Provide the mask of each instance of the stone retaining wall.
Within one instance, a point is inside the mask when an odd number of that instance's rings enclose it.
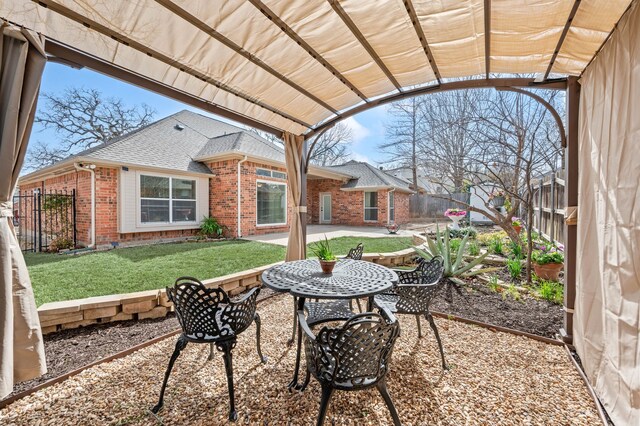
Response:
[[[93,297],[89,298],[43,304],[38,310],[42,330],[43,334],[99,323],[105,323],[117,321],[138,320],[163,317],[173,310],[172,303],[168,300],[165,289],[123,294]],[[231,296],[235,296],[250,289],[261,285],[260,276],[267,269],[276,264],[272,264],[240,272],[202,281],[209,287],[221,287]],[[365,253],[362,259],[386,266],[397,266],[409,262],[415,256],[413,248],[393,253]]]

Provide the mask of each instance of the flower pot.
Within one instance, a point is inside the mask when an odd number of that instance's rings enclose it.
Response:
[[[532,265],[534,269],[535,274],[542,279],[554,281],[558,281],[560,272],[563,271],[564,263],[550,263],[541,265],[534,263]]]
[[[325,260],[320,260],[320,265],[324,274],[331,274],[335,266],[337,261],[335,260],[329,260],[331,261]]]
[[[520,226],[512,225],[514,229],[517,234],[521,234],[520,233],[522,229],[522,226]]]
[[[455,230],[459,230],[460,229],[459,222],[466,216],[455,216],[451,215],[453,216],[448,216],[450,220],[454,221],[453,222],[453,224],[451,227],[451,229]]]
[[[505,202],[505,197],[503,196],[497,196],[492,199],[493,206],[497,208],[504,206]]]

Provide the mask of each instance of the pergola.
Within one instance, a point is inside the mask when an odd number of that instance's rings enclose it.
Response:
[[[5,0],[0,6],[0,16],[10,24],[4,28],[22,27],[43,36],[47,60],[94,70],[284,138],[290,191],[297,213],[291,225],[288,260],[305,256],[307,140],[352,115],[387,103],[414,96],[450,90],[484,88],[511,90],[537,97],[526,89],[566,90],[568,106],[564,132],[567,216],[576,215],[578,204],[588,203],[588,213],[578,221],[567,220],[566,239],[564,339],[570,344],[573,338],[592,382],[617,419],[629,419],[640,412],[637,401],[632,403],[632,394],[640,392],[640,379],[623,379],[640,355],[638,341],[638,302],[629,301],[629,294],[640,291],[633,261],[638,242],[627,246],[631,262],[618,262],[624,274],[601,268],[596,283],[587,282],[587,274],[580,270],[580,261],[609,264],[605,252],[589,251],[585,245],[602,240],[589,237],[580,223],[600,223],[601,204],[588,188],[621,188],[611,180],[613,172],[600,177],[602,187],[589,180],[598,177],[581,171],[589,162],[589,144],[609,143],[616,134],[629,144],[634,134],[638,142],[638,119],[615,123],[613,112],[607,119],[600,96],[621,96],[610,103],[631,102],[612,82],[613,75],[624,67],[629,92],[638,94],[640,8],[635,0],[390,0],[382,1],[346,0],[231,0],[213,3],[207,0]],[[614,244],[622,238],[639,238],[632,203],[624,202],[618,227],[631,229],[604,242]],[[612,290],[623,307],[613,314],[602,293],[604,287]],[[580,102],[581,90],[586,90],[588,82],[589,103]],[[11,170],[21,168],[22,158],[18,154]],[[576,299],[579,315],[574,325],[573,317]],[[625,323],[614,331],[612,323]],[[608,136],[595,142],[593,135]],[[599,145],[604,156],[611,151]],[[560,128],[564,125],[553,109]],[[630,179],[639,177],[634,169]],[[3,132],[2,154],[6,145]],[[637,162],[625,165],[639,167]]]

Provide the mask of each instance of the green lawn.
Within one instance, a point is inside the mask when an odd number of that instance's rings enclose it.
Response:
[[[50,302],[162,288],[173,283],[177,277],[187,275],[202,279],[212,278],[284,260],[286,249],[280,246],[250,241],[236,240],[230,241],[199,243],[164,244],[131,248],[125,248],[76,256],[38,253],[26,253],[25,257],[31,277],[37,305]],[[344,255],[360,241],[365,245],[365,252],[389,252],[401,250],[411,246],[411,238],[361,238],[344,237],[331,240],[333,251],[339,255]]]

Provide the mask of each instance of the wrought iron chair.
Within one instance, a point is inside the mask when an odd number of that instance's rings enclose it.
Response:
[[[303,389],[308,385],[311,374],[318,380],[322,389],[320,409],[317,421],[318,426],[323,425],[331,398],[335,390],[354,391],[365,389],[375,386],[383,397],[396,426],[401,425],[397,412],[388,392],[385,379],[387,374],[394,344],[400,332],[399,324],[391,312],[383,309],[380,314],[368,312],[355,315],[340,327],[334,328],[323,327],[316,336],[312,332],[303,311],[298,311],[298,319],[303,330],[307,369],[307,374]]]
[[[210,343],[209,361],[213,359],[214,347],[223,354],[227,378],[230,408],[229,419],[234,421],[238,418],[235,408],[232,359],[232,349],[236,346],[237,336],[249,327],[252,321],[256,323],[257,351],[262,363],[266,363],[267,358],[262,355],[260,344],[260,318],[256,310],[256,302],[260,288],[255,288],[239,299],[232,300],[222,288],[207,288],[199,280],[189,277],[180,277],[173,286],[166,289],[169,300],[173,302],[178,320],[182,328],[182,333],[179,337],[165,373],[158,403],[153,407],[152,412],[157,413],[162,408],[164,395],[168,380],[176,360],[188,343]]]
[[[411,270],[396,270],[399,277],[399,282],[391,291],[374,296],[374,303],[377,307],[389,309],[392,313],[411,314],[415,315],[417,322],[419,339],[422,335],[420,318],[423,314],[428,321],[435,335],[440,351],[443,369],[448,369],[445,359],[442,343],[437,327],[429,309],[431,301],[444,284],[442,279],[444,267],[443,260],[439,255],[427,261],[422,258],[416,269]]]
[[[312,325],[318,324],[323,322],[345,320],[349,318],[354,314],[353,309],[353,300],[338,300],[320,301],[306,301],[305,306],[308,317],[308,323]],[[355,248],[351,248],[344,259],[361,260],[364,250],[363,244],[359,243]],[[359,299],[355,299],[360,313],[363,312]]]

